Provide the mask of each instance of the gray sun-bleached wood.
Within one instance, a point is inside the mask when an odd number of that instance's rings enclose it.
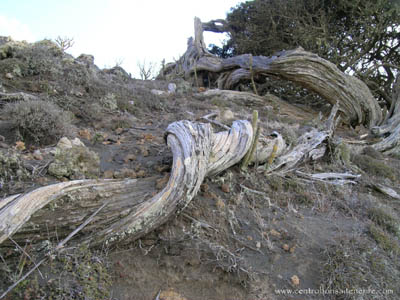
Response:
[[[13,240],[20,243],[30,242],[37,243],[42,240],[65,236],[81,224],[84,220],[105,203],[105,207],[93,218],[92,222],[80,231],[76,239],[94,245],[122,241],[135,240],[162,224],[174,214],[183,210],[196,194],[205,176],[212,176],[239,162],[249,149],[252,141],[253,130],[249,121],[234,121],[230,130],[214,133],[210,124],[181,121],[170,124],[166,132],[166,139],[173,156],[173,163],[169,181],[161,192],[154,195],[156,178],[117,180],[79,180],[55,184],[39,188],[26,194],[10,196],[0,201],[0,244],[7,246],[7,238],[13,235]]]

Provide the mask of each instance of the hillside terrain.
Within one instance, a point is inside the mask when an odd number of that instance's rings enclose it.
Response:
[[[305,162],[284,172],[267,172],[264,164],[254,163],[244,171],[237,165],[203,181],[199,192],[184,210],[150,233],[137,240],[92,248],[75,243],[73,239],[6,295],[3,299],[155,299],[220,300],[233,299],[398,299],[400,295],[398,280],[400,276],[400,154],[385,155],[367,146],[361,148],[356,142],[346,143],[368,132],[363,126],[352,127],[341,122],[331,138],[324,142],[327,151],[322,158]],[[297,144],[300,136],[315,128],[320,128],[329,114],[330,104],[320,109],[323,113],[298,102],[284,101],[273,95],[259,96],[257,101],[233,100],[218,94],[207,96],[207,89],[177,78],[141,81],[133,78],[120,66],[101,70],[95,65],[93,56],[85,54],[75,58],[63,51],[53,41],[45,40],[31,44],[0,37],[0,194],[2,198],[15,194],[26,193],[41,186],[85,178],[142,179],[148,185],[148,195],[155,194],[166,185],[171,171],[172,155],[163,137],[168,125],[176,121],[210,122],[216,131],[225,130],[235,120],[251,120],[253,110],[258,110],[260,130],[265,137],[279,132],[289,149]],[[38,263],[48,250],[69,234],[55,224],[49,224],[49,231],[22,241],[17,234],[0,245],[0,295]],[[342,173],[358,175],[353,179],[342,182],[313,179],[304,175],[314,173]],[[86,206],[82,198],[70,212],[72,214]],[[56,204],[50,203],[40,212],[51,214]],[[383,187],[389,187],[394,194],[385,193]]]

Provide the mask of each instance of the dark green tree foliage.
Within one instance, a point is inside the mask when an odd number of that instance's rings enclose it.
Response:
[[[400,8],[399,1],[381,0],[255,0],[241,3],[228,14],[226,22],[229,29],[230,39],[224,49],[220,50],[222,54],[231,52],[236,55],[246,53],[269,56],[278,51],[295,48],[301,45],[305,50],[313,52],[337,65],[342,71],[359,76],[371,89],[379,99],[390,105],[391,101],[390,95],[400,64]],[[231,46],[231,51],[225,48]],[[213,53],[218,53],[216,48]]]

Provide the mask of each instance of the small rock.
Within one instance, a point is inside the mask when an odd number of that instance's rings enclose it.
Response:
[[[152,89],[151,92],[153,94],[159,96],[166,94],[166,92],[160,90]]]
[[[118,141],[118,137],[114,135],[111,135],[106,138],[107,140],[107,141],[115,143],[119,142]]]
[[[56,147],[60,149],[68,149],[72,148],[72,144],[70,140],[66,137],[62,137],[57,144],[57,146]]]
[[[15,144],[15,148],[20,151],[22,151],[26,149],[25,144],[25,143],[21,141],[17,141]]]
[[[114,173],[114,177],[117,178],[137,178],[138,175],[137,174],[134,170],[126,168],[124,168],[119,171],[115,172]]]
[[[9,145],[3,142],[0,142],[0,148],[4,148],[5,149],[9,148]]]
[[[146,172],[143,170],[141,170],[137,172],[137,176],[140,177],[145,177],[146,176]]]
[[[230,122],[235,118],[234,114],[231,110],[227,109],[228,110],[225,110],[220,113],[220,117],[221,121],[226,122]]]
[[[5,77],[8,79],[12,79],[15,77],[10,73],[6,73]]]
[[[85,146],[82,141],[78,138],[76,138],[71,141],[72,146],[78,146],[85,147]]]
[[[90,140],[91,138],[91,134],[89,130],[87,129],[83,129],[79,131],[79,135],[83,138],[87,139],[85,140]]]
[[[142,148],[141,151],[143,157],[147,157],[149,155],[149,151],[145,148]]]
[[[291,278],[291,281],[294,286],[298,286],[300,283],[299,277],[297,275],[293,275]]]
[[[122,133],[123,133],[124,129],[119,127],[120,128],[115,129],[115,133],[119,135]]]
[[[296,246],[294,246],[290,248],[289,251],[290,253],[294,253],[294,252],[296,248]]]
[[[175,93],[176,91],[176,90],[177,87],[175,83],[169,83],[168,86],[168,92],[171,93]]]
[[[1,135],[0,136],[0,142],[4,142],[5,141],[5,137]]]
[[[272,229],[269,233],[274,236],[276,237],[280,237],[281,235],[281,233],[280,233],[274,229]]]
[[[282,248],[286,251],[289,251],[290,248],[288,244],[283,244]]]
[[[39,161],[43,160],[43,157],[40,151],[41,150],[35,150],[33,153],[33,158],[36,160],[41,160]]]
[[[222,184],[221,189],[223,192],[228,193],[230,192],[230,189],[228,185],[226,184]]]
[[[126,157],[125,155],[124,162],[127,163],[130,161],[132,161],[136,160],[136,156],[133,154],[128,154]]]
[[[261,242],[257,241],[256,243],[256,247],[257,249],[261,248]]]
[[[114,176],[114,171],[110,170],[106,170],[103,175],[104,178],[108,179],[112,179]]]
[[[216,202],[216,206],[219,207],[217,208],[221,210],[222,209],[225,207],[225,204],[219,197]]]

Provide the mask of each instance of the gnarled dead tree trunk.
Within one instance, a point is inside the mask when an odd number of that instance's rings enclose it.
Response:
[[[30,241],[35,244],[43,240],[65,236],[81,224],[98,209],[104,206],[92,219],[90,223],[79,232],[80,241],[95,245],[123,240],[127,241],[136,239],[162,224],[176,212],[184,209],[196,194],[205,176],[214,175],[239,162],[250,148],[252,142],[253,130],[249,121],[235,121],[229,131],[214,133],[210,124],[194,123],[187,121],[174,122],[167,128],[166,139],[173,155],[173,165],[168,183],[162,191],[152,197],[150,192],[155,191],[155,178],[120,180],[80,180],[65,182],[43,187],[26,194],[16,195],[0,200],[0,245],[5,246],[10,245],[6,238],[13,236],[13,240],[17,242]]]
[[[325,100],[333,105],[339,102],[339,109],[345,116],[345,120],[352,125],[362,124],[371,129],[374,134],[382,137],[382,141],[374,146],[377,150],[391,152],[398,152],[400,148],[400,116],[399,101],[395,99],[389,112],[390,118],[383,120],[382,109],[366,85],[357,78],[343,73],[332,63],[312,53],[305,51],[301,48],[277,53],[271,57],[257,56],[246,54],[224,59],[211,55],[204,46],[203,29],[215,32],[223,32],[227,30],[227,24],[219,20],[203,23],[195,17],[195,40],[191,39],[186,52],[179,61],[169,66],[170,74],[179,73],[184,75],[186,79],[196,77],[206,76],[212,79],[219,89],[233,89],[242,81],[248,81],[257,76],[276,76],[282,79],[288,80],[317,93]]]

